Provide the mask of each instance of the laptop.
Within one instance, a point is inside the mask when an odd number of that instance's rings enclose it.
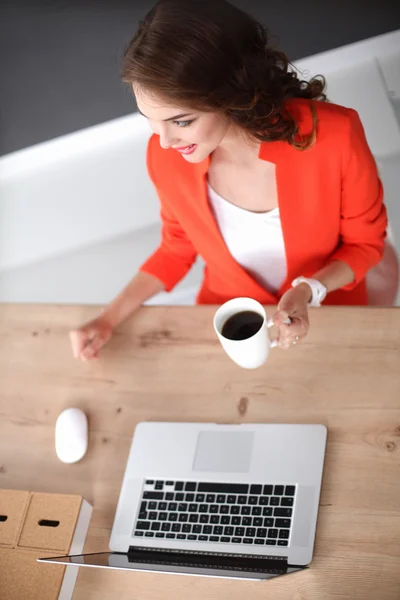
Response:
[[[38,559],[43,562],[127,570],[263,580],[305,569],[312,559],[327,433],[326,426],[315,424],[252,424],[226,425],[199,423],[142,422],[136,427],[124,477],[109,544],[111,551],[105,552]]]

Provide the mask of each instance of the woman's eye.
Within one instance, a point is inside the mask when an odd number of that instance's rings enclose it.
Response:
[[[190,120],[186,121],[173,121],[173,123],[177,125],[177,126],[182,128],[185,127],[189,126],[193,121],[194,120]]]

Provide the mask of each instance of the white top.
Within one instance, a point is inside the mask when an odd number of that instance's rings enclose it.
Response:
[[[287,272],[286,257],[279,208],[263,213],[252,212],[239,207],[226,200],[214,191],[208,183],[208,193],[210,205],[224,241],[233,258],[259,283],[266,289],[272,293],[276,293],[285,279]]]

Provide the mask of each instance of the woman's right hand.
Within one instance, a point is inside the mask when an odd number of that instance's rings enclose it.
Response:
[[[110,339],[112,337],[113,331],[111,324],[102,315],[77,329],[70,331],[69,335],[74,357],[85,361],[98,358],[98,354],[100,350]]]

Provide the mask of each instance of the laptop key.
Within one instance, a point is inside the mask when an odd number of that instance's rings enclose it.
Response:
[[[272,496],[270,499],[270,505],[273,506],[279,506],[280,502],[280,499],[281,498]]]
[[[235,536],[243,536],[245,532],[245,531],[244,527],[236,527],[235,530]]]
[[[171,539],[175,539],[176,535],[177,534],[171,533],[167,533],[166,536],[166,538]]]
[[[216,493],[235,494],[248,494],[249,484],[223,483],[205,483],[201,482],[203,483],[199,483],[198,490],[204,492]]]
[[[163,490],[164,485],[162,481],[157,481],[155,484],[155,489],[158,490]]]
[[[263,524],[263,518],[261,517],[257,517],[253,518],[253,526],[257,527],[261,527]]]
[[[294,502],[294,498],[292,497],[282,497],[281,500],[280,504],[281,506],[292,507]]]
[[[145,521],[138,521],[136,525],[136,529],[141,530],[149,530],[150,528],[150,523]]]
[[[245,526],[250,526],[252,523],[252,518],[250,517],[243,517],[242,520],[242,525]]]
[[[174,494],[171,492],[167,492],[165,495],[165,500],[170,501],[174,499]]]
[[[229,506],[227,505],[223,505],[221,506],[220,507],[220,514],[228,514],[229,512]]]
[[[259,505],[264,506],[268,506],[269,504],[269,497],[267,496],[261,496],[259,499]]]
[[[215,514],[218,513],[218,505],[214,504],[210,506],[210,512],[211,514]]]
[[[265,545],[275,546],[277,543],[275,539],[266,539],[265,541]]]
[[[241,510],[241,514],[244,515],[250,515],[251,511],[251,510],[250,506],[242,506]]]
[[[258,497],[256,496],[249,496],[249,501],[247,502],[251,505],[256,505],[258,502]]]
[[[265,518],[263,523],[264,527],[272,527],[274,524],[274,519],[272,518]]]
[[[278,537],[278,530],[276,529],[272,529],[272,528],[268,530],[268,537],[273,539]]]
[[[219,541],[219,537],[217,536],[210,536],[209,541],[213,542],[217,542]]]
[[[195,535],[191,534],[190,536],[189,534],[187,539],[193,541],[197,540],[197,535]]]
[[[277,495],[283,495],[284,493],[284,486],[282,485],[275,485],[274,490],[274,494]]]
[[[221,495],[217,495],[216,502],[220,504],[223,503],[225,503],[226,499],[226,497],[227,496],[219,494]]]
[[[193,528],[193,532],[194,534],[198,534],[201,533],[202,529],[202,526],[200,525],[194,525]]]
[[[185,502],[192,503],[194,501],[195,495],[196,494],[190,493],[186,493],[185,498]]]
[[[158,510],[160,511],[164,511],[167,510],[167,503],[165,502],[160,502],[158,506]]]
[[[182,502],[178,504],[178,511],[180,512],[184,512],[188,510],[188,505],[186,503],[182,503]]]
[[[142,512],[139,512],[139,517],[137,517],[141,520],[147,520],[148,516],[148,513],[144,511],[140,511]]]
[[[155,537],[158,538],[163,538],[165,537],[165,533],[159,532],[157,532]]]
[[[166,521],[168,516],[167,513],[168,512],[160,512],[158,518],[161,521]]]
[[[253,543],[253,539],[251,538],[244,538],[243,541],[244,544],[251,544]]]
[[[291,524],[291,520],[289,519],[282,519],[278,518],[276,519],[275,520],[275,527],[280,528],[290,528]]]
[[[198,507],[198,505],[194,503],[190,503],[192,504],[189,504],[189,512],[196,513],[197,513]]]
[[[178,514],[176,513],[170,513],[168,517],[168,520],[171,522],[176,522],[178,518]]]
[[[223,532],[223,527],[219,526],[214,526],[213,530],[213,534],[217,535],[221,535]]]
[[[164,484],[167,486],[173,486],[174,484],[174,482],[172,481],[168,481]]]
[[[165,523],[162,523],[162,528],[161,526],[162,531],[166,531],[166,532],[170,531],[171,527],[171,524],[167,522],[163,522]]]
[[[176,493],[178,491],[182,491],[184,486],[183,482],[175,482],[175,489]]]
[[[271,516],[273,512],[273,509],[270,507],[264,507],[262,512],[263,516]]]
[[[200,523],[208,523],[209,521],[209,516],[205,514],[201,514],[200,517]]]
[[[143,496],[144,499],[151,500],[163,500],[163,492],[155,491],[144,491]]]
[[[250,486],[250,494],[256,494],[258,495],[262,493],[262,486],[260,485],[255,484]]]
[[[219,525],[220,519],[219,515],[212,515],[210,519],[210,523],[215,524]]]
[[[185,540],[187,536],[184,534],[178,534],[177,537],[177,539],[184,540]]]
[[[199,541],[208,541],[208,536],[206,535],[199,535],[198,538]]]
[[[142,537],[144,535],[144,531],[135,531],[135,534],[134,535],[138,537]]]
[[[288,541],[286,540],[278,540],[278,546],[288,546]]]
[[[227,536],[232,536],[234,533],[234,528],[230,526],[226,526],[225,528],[224,526],[224,535]]]
[[[225,543],[229,543],[230,541],[230,537],[224,536],[220,538],[220,542]]]
[[[242,542],[241,538],[235,537],[233,537],[231,541],[233,543],[240,543]]]
[[[252,515],[257,516],[261,515],[262,510],[260,506],[253,506],[252,511]]]
[[[154,537],[154,532],[150,531],[146,531],[145,533],[145,537]]]
[[[194,482],[186,482],[185,487],[185,491],[189,491],[191,492],[195,491],[196,487],[196,483]]]
[[[178,523],[174,523],[172,526],[172,532],[180,532],[181,530],[181,525]]]
[[[247,529],[246,527],[246,536],[249,537],[255,537],[256,531],[256,529],[252,527],[248,527]]]
[[[254,538],[254,543],[258,545],[264,545],[265,541],[264,539],[256,538],[255,540]]]
[[[184,499],[184,493],[180,492],[178,493],[176,493],[175,496],[174,500],[177,502],[182,502]]]
[[[207,494],[206,498],[206,502],[211,504],[215,502],[215,494]]]
[[[156,520],[157,518],[157,512],[150,512],[148,516],[148,519],[151,520]]]
[[[229,525],[230,521],[230,517],[225,515],[220,517],[220,523],[223,525]]]
[[[232,505],[230,508],[230,513],[233,514],[240,514],[240,506],[236,505]]]
[[[236,502],[236,498],[238,498],[234,495],[228,495],[227,498],[227,503],[230,504],[235,504]]]
[[[273,492],[273,486],[271,485],[264,485],[263,492],[264,495],[271,495]]]
[[[148,485],[152,485],[154,484],[154,480],[146,480],[145,484],[146,483]]]
[[[240,525],[241,523],[241,517],[239,516],[235,516],[231,518],[231,524],[234,525]]]
[[[292,515],[292,509],[290,508],[283,508],[279,507],[274,509],[274,516],[277,517],[291,517]]]
[[[189,515],[187,513],[183,513],[179,515],[179,519],[178,519],[180,523],[184,522],[184,523],[188,521]]]
[[[208,535],[212,533],[212,526],[208,525],[204,525],[206,526],[203,526],[203,530],[202,532],[203,534],[207,534]]]
[[[187,524],[184,524],[182,527],[182,532],[185,533],[190,533],[191,531],[191,525]]]
[[[238,504],[247,504],[247,496],[239,495],[237,499]]]
[[[171,511],[176,511],[177,509],[177,503],[175,502],[170,502],[168,505],[168,510]]]
[[[289,537],[289,530],[285,529],[280,529],[278,537],[281,539],[288,539]]]
[[[294,486],[289,485],[285,487],[285,495],[288,496],[294,496],[295,494],[295,486]]]
[[[192,523],[197,523],[199,519],[199,516],[196,514],[191,514],[189,517],[189,522]]]
[[[265,538],[267,535],[267,529],[265,528],[258,528],[257,531],[257,537],[260,538]]]
[[[158,522],[153,522],[151,526],[151,530],[155,531],[159,531],[161,526],[162,525]]]
[[[145,512],[147,509],[147,505],[149,504],[145,501],[142,501],[140,508],[140,512],[141,511]],[[156,504],[155,502],[154,504]]]
[[[205,499],[205,495],[203,494],[199,494],[199,492],[196,496],[196,502],[201,503],[203,503]]]
[[[208,505],[204,504],[200,504],[198,509],[200,513],[208,513]]]

